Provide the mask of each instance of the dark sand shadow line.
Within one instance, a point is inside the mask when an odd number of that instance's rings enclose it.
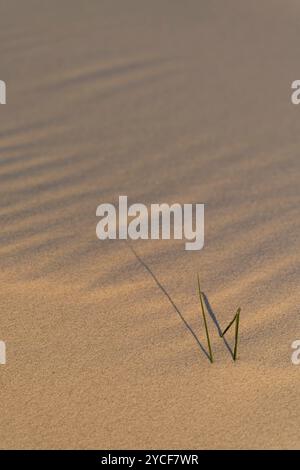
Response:
[[[132,72],[133,74],[137,71],[142,70],[146,70],[154,66],[164,64],[169,61],[165,58],[159,57],[146,60],[138,60],[122,64],[115,64],[107,68],[101,68],[101,66],[93,70],[82,72],[79,76],[74,75],[56,82],[43,85],[38,88],[39,91],[55,91],[67,88],[73,85],[79,85],[85,83],[112,78],[116,76],[121,77],[126,74]]]
[[[202,294],[206,308],[210,316],[218,331],[219,335],[223,340],[223,341],[231,356],[234,360],[234,356],[233,352],[226,339],[225,336],[222,336],[222,330],[219,323],[218,322],[214,312],[211,306],[205,293],[202,290]]]
[[[149,267],[143,260],[136,252],[128,242],[127,241],[127,245],[132,252],[136,258],[140,263],[147,271],[151,276],[157,285],[166,297],[178,315],[185,326],[191,334],[196,342],[198,346],[209,360],[211,360],[210,359],[209,355],[204,347],[198,338],[196,334],[192,328],[186,320],[177,306],[174,302],[171,297],[155,275]]]

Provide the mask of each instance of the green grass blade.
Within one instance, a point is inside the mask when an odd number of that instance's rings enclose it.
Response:
[[[239,326],[240,314],[241,308],[238,308],[236,313],[233,319],[226,328],[221,335],[222,338],[230,328],[235,321],[235,343],[233,355],[234,362],[237,358],[237,354],[238,340]]]
[[[206,317],[203,303],[201,290],[200,285],[199,274],[197,275],[198,281],[198,290],[201,307],[203,319],[205,327],[206,334],[209,353],[211,363],[213,363],[213,355],[210,340],[209,334]]]
[[[221,335],[222,338],[230,328],[235,321],[236,319],[236,314],[233,319],[226,328]]]
[[[236,320],[235,337],[235,345],[234,349],[233,358],[235,360],[237,359],[237,355],[238,339],[239,328],[240,312],[241,310],[240,307],[237,311],[236,316]]]

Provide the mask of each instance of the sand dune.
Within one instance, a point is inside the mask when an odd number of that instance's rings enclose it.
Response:
[[[0,338],[7,344],[7,364],[0,367],[0,448],[299,448],[299,392],[300,368],[291,364],[291,342],[300,337],[299,304],[299,179],[300,109],[290,103],[290,83],[299,77],[299,4],[292,0],[219,1],[215,0],[161,1],[56,0],[51,2],[0,0],[0,78],[7,83],[7,105],[0,107],[0,207],[1,313]],[[125,241],[100,242],[96,237],[96,207],[103,202],[116,203],[120,194],[127,194],[131,203],[205,203],[205,248],[200,252],[186,252],[181,241],[138,241],[132,243],[136,256]],[[242,307],[239,361],[234,363],[211,318],[209,322],[216,361],[212,366],[201,348],[207,348],[197,297],[196,274],[199,270],[205,295],[220,326],[226,326],[238,306]]]

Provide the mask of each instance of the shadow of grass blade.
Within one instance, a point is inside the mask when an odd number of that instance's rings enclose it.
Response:
[[[200,285],[199,273],[197,276],[198,282],[198,290],[201,307],[203,319],[205,327],[206,334],[208,347],[209,351],[209,355],[211,363],[213,363],[213,356],[212,351],[209,334],[207,322],[205,313]]]

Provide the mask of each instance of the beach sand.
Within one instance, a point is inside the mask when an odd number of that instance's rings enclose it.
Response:
[[[6,341],[7,365],[0,365],[0,448],[138,449],[300,448],[300,366],[291,365],[291,343],[300,337],[299,298],[299,180],[300,108],[291,104],[291,81],[300,79],[299,60],[300,7],[296,0],[237,0],[137,1],[55,0],[51,2],[0,0],[0,78],[7,84],[7,104],[0,106],[0,207],[1,236],[0,255],[0,340]],[[130,203],[205,203],[205,245],[203,251],[185,252],[183,241],[131,241],[135,255],[126,241],[99,241],[96,236],[96,206],[105,202],[116,204],[120,195],[127,195]],[[215,360],[211,365],[200,346],[207,347],[197,293],[196,273],[220,327],[224,328],[241,306],[239,359],[235,364],[210,317],[209,323]],[[231,330],[226,337],[232,347],[234,340]]]

